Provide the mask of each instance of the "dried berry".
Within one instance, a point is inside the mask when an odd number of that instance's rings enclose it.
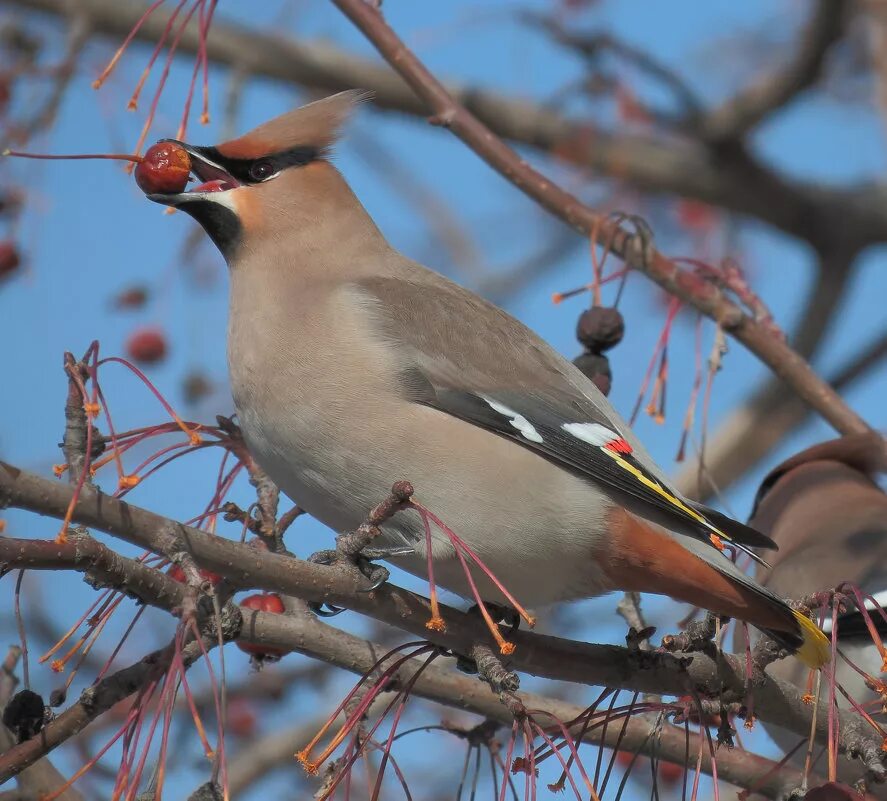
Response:
[[[573,361],[574,365],[578,367],[581,372],[593,382],[604,395],[608,395],[611,388],[612,380],[612,373],[610,367],[608,357],[598,353],[585,352],[579,356]]]
[[[166,356],[167,350],[166,338],[158,328],[143,328],[134,332],[129,338],[126,344],[126,351],[132,360],[146,364],[152,364],[160,361]]]
[[[600,353],[617,345],[623,338],[625,327],[623,318],[618,309],[611,307],[595,306],[581,313],[578,321],[576,335],[578,340],[589,350],[595,353]]]
[[[13,273],[21,264],[21,258],[17,246],[10,240],[4,240],[0,242],[0,280]]]
[[[186,403],[190,404],[194,404],[211,394],[213,390],[213,383],[201,372],[196,370],[187,374],[183,380],[182,390]]]
[[[135,178],[138,185],[146,194],[162,193],[171,194],[183,192],[190,176],[191,164],[190,156],[184,148],[173,142],[158,142],[150,147],[135,168]]]
[[[259,593],[247,597],[239,604],[242,608],[278,614],[282,613],[286,610],[279,595],[272,593]],[[258,660],[277,660],[287,651],[280,649],[241,641],[237,641],[237,648],[251,655]]]
[[[45,707],[42,697],[31,690],[23,689],[12,697],[3,712],[2,719],[3,724],[15,735],[16,739],[20,743],[33,737],[41,731],[46,720]]]

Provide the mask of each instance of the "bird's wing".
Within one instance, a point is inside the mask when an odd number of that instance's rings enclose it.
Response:
[[[385,341],[397,354],[399,388],[410,400],[435,408],[507,438],[576,473],[639,503],[654,515],[722,550],[725,541],[758,558],[748,547],[775,548],[775,544],[764,535],[717,512],[689,501],[670,488],[628,427],[597,388],[573,366],[519,322],[491,304],[433,273],[416,280],[381,277],[365,278],[353,286],[369,316],[374,334]]]

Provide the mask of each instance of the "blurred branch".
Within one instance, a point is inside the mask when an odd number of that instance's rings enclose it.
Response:
[[[706,451],[704,472],[700,480],[697,462],[689,463],[683,468],[674,482],[679,490],[702,501],[708,501],[716,492],[724,491],[753,468],[785,437],[808,419],[811,413],[811,409],[788,392],[776,380],[771,380],[754,398],[727,419],[711,439]],[[887,331],[884,331],[849,358],[841,367],[828,378],[829,383],[837,392],[843,390],[887,359]]]
[[[521,15],[522,19],[531,25],[541,27],[557,42],[580,54],[591,67],[599,60],[604,53],[611,53],[669,89],[682,108],[683,114],[687,117],[697,117],[702,111],[701,101],[683,78],[665,64],[656,59],[647,52],[628,43],[606,32],[578,33],[568,28],[557,17],[528,12]]]
[[[571,120],[553,112],[549,107],[478,88],[448,84],[448,94],[498,136],[624,181],[643,191],[679,194],[757,218],[794,236],[829,247],[836,238],[858,247],[887,239],[887,208],[881,187],[868,184],[835,188],[815,183],[804,183],[770,172],[745,152],[712,154],[711,149],[699,142],[600,130],[588,122]],[[358,57],[326,42],[297,41],[215,19],[206,44],[207,58],[248,74],[328,92],[358,87],[374,90],[376,106],[424,118],[428,112],[428,105],[391,69],[372,60]],[[93,32],[124,38],[149,6],[143,2],[121,3],[116,0],[78,0],[76,8],[88,21]],[[64,16],[69,12],[69,0],[0,0],[4,4]],[[160,37],[167,20],[164,14],[151,15],[140,28],[136,38],[154,44]],[[177,46],[180,54],[197,53],[200,43],[196,23],[186,28]],[[844,5],[840,0],[825,0],[825,4]],[[824,224],[840,218],[841,226]]]
[[[793,55],[787,63],[775,71],[757,80],[708,114],[702,125],[702,135],[711,141],[738,140],[770,114],[782,108],[805,90],[817,83],[822,75],[829,52],[845,33],[851,4],[848,0],[816,0],[815,7],[807,24],[800,34]]]
[[[761,462],[785,437],[809,417],[811,410],[778,379],[771,376],[741,408],[731,414],[708,439],[702,471],[698,458],[691,459],[682,467],[674,483],[680,491],[703,501],[711,499],[717,492],[722,492]],[[819,270],[819,281],[814,285],[813,294],[802,312],[800,324],[794,338],[798,348],[809,354],[815,352],[821,340],[831,329],[830,324],[839,308],[849,279],[843,268],[833,268],[827,261]],[[879,364],[887,355],[887,332],[883,332],[846,359],[844,363],[827,378],[827,383],[837,392],[842,392],[851,383]]]
[[[868,425],[846,405],[838,395],[819,378],[801,356],[763,325],[752,319],[708,282],[680,268],[653,247],[647,232],[629,232],[616,220],[593,210],[534,169],[463,106],[459,104],[386,24],[379,9],[360,0],[332,0],[359,28],[434,112],[433,121],[448,128],[494,169],[553,215],[586,236],[591,236],[631,267],[642,272],[669,292],[716,321],[770,367],[800,396],[842,433],[868,432]]]
[[[52,70],[53,79],[49,94],[24,123],[13,126],[13,136],[17,142],[26,142],[34,135],[51,127],[56,118],[68,88],[76,72],[79,58],[88,41],[91,31],[85,17],[73,7],[69,18],[67,40],[63,59]]]
[[[74,506],[73,520],[103,530],[123,540],[153,550],[163,532],[175,531],[198,565],[226,577],[232,586],[256,588],[349,608],[458,653],[468,653],[475,642],[485,642],[489,634],[479,617],[447,607],[440,608],[449,628],[444,632],[430,632],[425,625],[431,614],[428,600],[393,585],[385,585],[371,593],[362,592],[353,572],[267,552],[206,533],[86,488]],[[683,695],[688,681],[701,692],[726,702],[740,701],[746,694],[745,660],[723,653],[715,661],[707,655],[695,652],[688,664],[663,654],[639,667],[635,654],[627,648],[582,643],[528,632],[517,632],[512,639],[518,648],[512,658],[513,668],[538,676],[584,684],[627,689],[660,694]],[[74,492],[70,486],[50,481],[0,462],[0,503],[62,518]],[[813,707],[802,702],[800,689],[762,674],[761,684],[755,687],[756,712],[761,720],[772,721],[801,735],[810,731]],[[854,714],[841,712],[838,751],[862,754],[868,763],[876,758],[881,765],[880,739],[869,737]],[[13,566],[41,567],[29,549],[43,547],[44,540],[0,539],[0,562]],[[248,629],[239,636],[250,641],[262,633],[255,621],[287,617],[282,615],[251,616]],[[828,717],[825,698],[820,700],[816,729],[818,739],[827,737]],[[300,649],[300,642],[280,641],[262,639],[271,646]]]
[[[561,268],[566,257],[587,244],[570,230],[557,224],[557,229],[540,237],[543,241],[536,251],[530,253],[517,263],[488,273],[473,284],[474,290],[493,301],[501,304],[504,299],[513,296],[544,276]]]

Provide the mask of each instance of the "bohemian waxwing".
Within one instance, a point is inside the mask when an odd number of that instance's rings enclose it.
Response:
[[[239,421],[250,451],[271,478],[309,513],[335,530],[355,529],[398,479],[409,479],[421,503],[455,531],[520,603],[531,606],[594,596],[618,589],[665,594],[765,629],[812,666],[828,659],[827,639],[812,622],[734,567],[722,548],[774,547],[767,536],[676,494],[620,416],[587,378],[521,323],[479,297],[398,253],[388,243],[328,157],[341,127],[365,93],[349,90],[285,114],[238,138],[213,147],[184,146],[192,156],[192,170],[203,184],[190,192],[149,196],[194,216],[222,252],[230,268],[229,373]],[[425,532],[419,514],[409,510],[384,524],[382,538],[393,563],[417,575],[426,576]],[[469,599],[473,595],[449,539],[435,535],[432,548],[435,583]],[[483,599],[501,604],[506,600],[494,583],[479,575],[476,583]]]
[[[756,497],[750,524],[771,537],[780,548],[769,571],[760,568],[757,577],[772,591],[797,597],[834,588],[848,581],[887,608],[887,496],[873,478],[887,467],[887,452],[883,438],[875,433],[847,436],[810,447],[775,467],[763,481]],[[840,652],[876,679],[882,671],[882,659],[859,611],[851,611],[838,618],[837,637]],[[836,662],[837,680],[858,703],[877,700],[865,683],[863,677],[839,656]],[[783,661],[767,669],[775,675],[804,688],[809,674],[797,662]],[[797,744],[798,736],[769,724],[766,728],[785,751]],[[887,635],[884,618],[874,610],[869,617],[882,636]],[[835,696],[840,707],[850,706],[839,692]],[[745,645],[738,631],[734,643],[737,649]],[[823,626],[830,634],[832,621],[828,615]],[[887,797],[887,791],[881,789],[879,797]]]

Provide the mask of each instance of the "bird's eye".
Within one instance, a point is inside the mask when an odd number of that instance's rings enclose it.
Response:
[[[273,163],[269,160],[259,160],[252,164],[249,169],[249,175],[251,180],[259,182],[266,180],[274,175],[275,171]]]

